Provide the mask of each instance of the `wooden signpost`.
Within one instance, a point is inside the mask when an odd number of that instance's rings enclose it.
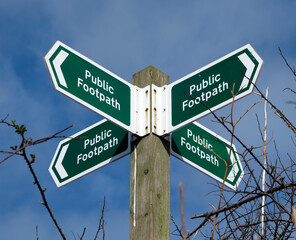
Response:
[[[49,169],[54,180],[59,187],[79,178],[131,152],[130,197],[130,240],[170,240],[170,150],[173,155],[217,180],[223,182],[222,176],[227,176],[225,185],[235,190],[243,176],[243,169],[238,156],[235,152],[235,146],[216,134],[197,124],[189,124],[210,112],[204,107],[204,103],[213,111],[232,102],[231,85],[236,83],[237,91],[241,92],[235,100],[251,93],[264,62],[249,44],[188,75],[169,85],[169,76],[152,66],[146,68],[134,74],[130,84],[101,66],[62,43],[57,41],[45,57],[45,61],[55,89],[113,122],[105,120],[82,131],[60,142]],[[228,157],[232,165],[227,167],[222,165]],[[165,136],[171,132],[169,140]]]

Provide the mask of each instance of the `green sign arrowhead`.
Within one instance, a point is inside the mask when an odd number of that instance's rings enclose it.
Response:
[[[120,127],[106,120],[103,120],[98,123],[91,126],[64,140],[60,142],[50,166],[49,170],[57,186],[60,187],[89,173],[130,153],[130,134]]]
[[[249,44],[202,68],[192,73],[173,83],[169,86],[171,90],[169,98],[171,102],[170,110],[171,112],[170,118],[171,124],[169,127],[169,133],[207,114],[211,111],[218,109],[232,102],[233,98],[232,91],[233,89],[235,95],[234,99],[236,100],[249,94],[253,91],[254,85],[258,77],[263,64],[262,60],[252,47]]]
[[[225,176],[225,185],[233,189],[237,188],[244,174],[241,164],[234,145],[231,147],[229,142],[213,132],[199,124],[195,122],[177,130],[171,134],[171,153],[176,157],[208,175],[222,183]],[[227,170],[226,166],[229,166]]]
[[[129,131],[132,131],[131,120],[132,113],[131,110],[131,93],[132,85],[91,60],[82,55],[59,41],[57,41],[46,55],[45,60],[48,69],[54,86],[56,90],[85,106],[97,113],[105,117]]]

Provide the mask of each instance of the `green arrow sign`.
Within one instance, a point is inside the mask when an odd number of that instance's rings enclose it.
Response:
[[[103,120],[98,123],[91,126],[60,142],[50,166],[49,170],[57,186],[60,187],[91,172],[130,153],[130,134],[120,127],[106,120]]]
[[[44,59],[51,77],[54,86],[56,90],[112,121],[129,131],[133,131],[131,124],[132,120],[131,119],[132,113],[131,109],[132,95],[132,85],[91,60],[82,55],[59,41],[57,41],[46,55]]]
[[[245,96],[253,91],[254,85],[258,77],[263,64],[263,61],[255,51],[249,44],[241,48],[198,70],[169,85],[170,117],[168,129],[169,133],[207,114],[211,111],[218,109],[232,102],[233,98],[232,93],[231,93],[234,88],[235,100]]]
[[[226,173],[225,185],[233,189],[237,188],[244,174],[241,164],[234,145],[232,145],[232,149],[229,142],[213,132],[199,124],[195,122],[179,129],[171,134],[171,153],[176,157],[197,169],[207,174],[222,183]],[[226,166],[229,165],[227,172],[226,171]]]

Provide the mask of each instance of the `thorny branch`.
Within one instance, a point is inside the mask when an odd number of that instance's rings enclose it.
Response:
[[[22,155],[21,153],[23,150],[24,149],[31,146],[37,145],[52,139],[57,138],[66,138],[66,136],[60,136],[58,135],[64,132],[70,128],[74,126],[72,125],[70,125],[62,130],[57,132],[52,135],[48,137],[43,138],[33,141],[31,138],[27,139],[26,138],[22,139],[23,141],[19,147],[14,151],[13,152],[9,151],[2,151],[1,149],[0,153],[2,153],[9,154],[9,155],[0,161],[0,165],[1,164],[7,160],[15,155]],[[11,123],[6,121],[6,118],[5,118],[1,120],[0,123],[5,124],[10,127],[15,128],[17,125],[15,123]],[[24,137],[23,135],[22,137]]]
[[[224,190],[223,194],[220,198],[221,202],[221,207],[205,213],[192,216],[191,219],[199,220],[197,226],[186,236],[189,240],[197,231],[202,238],[209,238],[209,225],[215,232],[217,239],[253,239],[256,235],[262,239],[289,239],[295,237],[296,217],[294,203],[294,197],[296,185],[293,176],[295,172],[295,162],[290,154],[286,153],[291,164],[287,164],[287,159],[281,159],[281,158],[274,140],[274,145],[275,155],[268,155],[266,148],[266,136],[262,135],[258,118],[257,119],[262,141],[264,145],[259,147],[253,146],[249,147],[232,131],[234,126],[251,110],[252,106],[235,122],[232,118],[232,112],[229,114],[230,120],[218,117],[211,109],[207,108],[209,112],[213,115],[217,122],[221,124],[244,149],[244,152],[239,153],[244,164],[245,174],[241,185],[240,190],[234,191]],[[296,128],[286,116],[259,90],[257,86],[252,83],[260,96],[282,120],[296,136]],[[262,171],[266,171],[265,188],[267,189],[262,189],[259,183],[262,181]],[[296,78],[296,72],[295,67],[291,67],[280,50],[283,59]],[[218,191],[224,186],[217,183]],[[264,208],[264,219],[261,218],[262,214],[262,208]],[[263,160],[268,157],[269,160],[263,164]],[[292,137],[292,143],[296,146],[294,138]],[[296,90],[288,89],[292,92],[296,94]],[[261,198],[266,198],[262,204]],[[202,101],[198,102],[207,107]],[[264,232],[262,232],[262,227],[264,223]],[[262,155],[262,149],[264,146],[264,152]],[[219,220],[213,221],[219,217]],[[256,153],[260,150],[260,154]],[[207,233],[204,233],[204,228]],[[189,97],[193,97],[188,95],[185,93]],[[264,131],[266,135],[266,129]],[[213,239],[213,233],[211,238]]]
[[[241,118],[235,123],[234,124],[233,117],[233,113],[234,101],[235,97],[234,90],[235,85],[233,85],[232,94],[233,100],[232,98],[231,111],[231,115],[230,113],[231,119],[231,123],[232,129],[230,145],[230,150],[226,167],[224,175],[223,181],[220,192],[220,195],[218,207],[217,209],[219,210],[220,209],[223,196],[223,192],[227,175],[228,170],[230,166],[231,153],[232,153],[233,137],[235,129],[235,127],[238,122]],[[212,239],[213,239],[215,231],[215,229],[218,217],[218,213],[215,217],[215,218],[212,231],[211,238]]]
[[[66,238],[62,230],[54,216],[54,215],[48,203],[47,199],[45,195],[46,188],[43,188],[40,183],[34,170],[32,165],[35,161],[35,157],[36,158],[34,154],[30,154],[31,160],[28,156],[27,151],[26,152],[27,147],[39,144],[47,141],[54,138],[60,138],[59,134],[65,131],[71,127],[73,126],[70,126],[56,133],[49,137],[47,137],[34,141],[30,138],[26,138],[25,136],[25,132],[27,131],[26,127],[23,125],[17,125],[15,120],[11,121],[11,123],[7,121],[6,122],[7,117],[3,119],[0,122],[1,123],[13,128],[17,134],[21,135],[21,142],[19,146],[11,147],[15,151],[13,152],[5,151],[1,151],[1,153],[5,153],[9,154],[8,156],[3,159],[0,163],[0,164],[7,160],[13,156],[16,155],[23,157],[32,175],[34,180],[34,184],[36,185],[39,191],[42,198],[41,204],[44,205],[48,212],[51,218],[60,234],[62,238],[63,239],[67,239]]]

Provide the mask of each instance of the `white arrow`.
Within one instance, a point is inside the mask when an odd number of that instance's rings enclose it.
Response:
[[[61,50],[54,60],[53,59],[53,64],[56,70],[57,76],[58,74],[58,78],[57,80],[59,81],[61,85],[67,88],[67,85],[63,74],[61,68],[62,63],[63,63],[68,56],[69,54],[66,52],[62,50]]]
[[[234,156],[235,153],[232,151],[231,153],[230,150],[228,147],[226,147],[227,151],[230,155],[230,159],[232,166],[232,168],[230,172],[227,177],[228,180],[232,182],[233,182],[235,178],[239,171],[239,169],[237,165],[238,165],[238,163]]]
[[[69,146],[69,144],[65,145],[62,148],[55,166],[56,169],[61,178],[63,179],[68,176],[68,175],[65,169],[62,164],[62,162]]]
[[[250,81],[251,76],[255,67],[255,65],[246,53],[244,53],[238,56],[239,59],[244,65],[247,69],[245,76],[241,84],[240,89],[241,90],[247,87]]]

